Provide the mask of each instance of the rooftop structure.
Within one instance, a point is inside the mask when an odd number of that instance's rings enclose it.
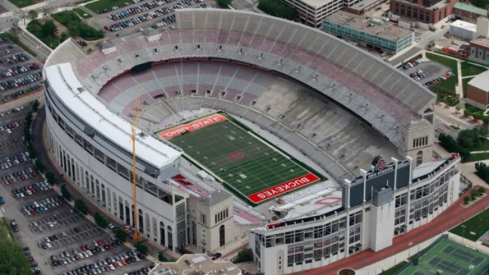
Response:
[[[352,28],[365,32],[373,34],[379,37],[394,41],[399,40],[413,33],[411,30],[402,28],[396,26],[392,23],[383,21],[379,19],[371,18],[367,16],[363,16],[354,15],[343,11],[339,11],[327,17],[325,20],[326,21],[334,23]]]
[[[178,259],[177,262],[163,262],[156,265],[149,273],[149,275],[205,275],[209,274],[242,275],[241,270],[235,266],[232,262],[226,261],[214,261],[204,254],[185,254]]]
[[[456,4],[455,2],[454,8],[460,10],[464,11],[481,16],[487,16],[487,10],[485,9],[480,8],[473,5],[459,2],[457,2]]]
[[[46,76],[49,78],[57,97],[64,102],[66,107],[73,113],[81,113],[84,121],[94,129],[91,130],[102,134],[111,142],[116,144],[127,151],[127,153],[132,152],[132,146],[129,141],[131,136],[131,127],[129,122],[111,111],[94,95],[86,90],[79,80],[75,73],[71,64],[67,63],[45,68]],[[136,145],[138,149],[138,157],[156,168],[160,168],[170,164],[177,160],[182,154],[176,147],[171,146],[148,135],[142,134],[142,130],[137,130],[136,137]]]
[[[487,92],[489,92],[489,71],[486,71],[482,73],[473,78],[468,84],[469,85],[484,91]]]
[[[470,42],[471,44],[489,48],[489,38],[483,37],[478,37],[476,38]]]

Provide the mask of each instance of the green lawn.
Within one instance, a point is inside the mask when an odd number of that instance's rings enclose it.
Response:
[[[467,239],[474,241],[477,241],[483,234],[489,230],[489,209],[487,209],[480,213],[469,220],[466,221],[462,224],[455,227],[450,230],[451,233],[461,236],[463,236]],[[460,225],[464,225],[466,226],[464,235],[464,230]],[[475,232],[475,235],[470,234],[470,232]]]
[[[469,82],[474,78],[463,78],[462,80],[463,90],[464,98],[466,98],[467,92],[467,88],[468,82]]]
[[[450,125],[450,129],[451,128],[456,131],[460,130],[460,127],[459,127],[455,125]]]
[[[11,40],[11,41],[15,43],[21,48],[33,56],[36,57],[37,55],[36,53],[20,41],[18,38],[14,37],[9,33],[0,33],[0,37],[3,38],[7,38]]]
[[[471,153],[470,156],[470,160],[469,160],[470,162],[477,161],[488,160],[489,158],[489,152],[487,153],[479,153],[475,154]]]
[[[33,0],[9,0],[9,2],[10,2],[16,6],[20,8],[21,8],[35,4]]]
[[[105,9],[110,8],[114,6],[123,4],[126,2],[128,2],[128,0],[100,0],[86,5],[87,8],[98,14],[99,12],[100,11]]]
[[[92,18],[92,14],[91,16],[88,12],[86,12],[83,10],[79,8],[76,8],[72,10],[75,11],[81,18],[85,19]]]
[[[404,262],[402,262],[387,270],[382,272],[382,273],[378,274],[381,275],[393,275],[403,266],[408,262],[402,261]]]
[[[478,66],[470,64],[470,63],[465,61],[461,63],[462,75],[463,76],[475,76],[487,70],[483,67]]]
[[[455,60],[450,59],[446,57],[440,56],[430,53],[426,53],[426,57],[431,60],[438,63],[450,68],[453,74],[452,77],[448,78],[448,79],[430,87],[430,88],[433,92],[442,91],[448,92],[451,93],[455,93],[455,86],[458,82],[457,78],[457,74],[459,73],[457,69],[457,61]]]
[[[229,120],[226,120],[171,138],[170,141],[184,150],[186,154],[220,178],[233,189],[254,203],[258,203],[289,191],[298,190],[293,188],[287,189],[282,193],[258,199],[255,194],[263,191],[294,179],[313,173],[304,167],[295,162],[291,158],[265,142],[258,137],[251,134]],[[313,181],[300,186],[306,186]]]

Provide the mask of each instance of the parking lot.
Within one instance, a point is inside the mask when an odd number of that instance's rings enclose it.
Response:
[[[214,1],[204,0],[147,0],[141,1],[137,0],[133,0],[106,10],[99,11],[99,14],[87,20],[88,23],[96,27],[105,29],[109,38],[134,32],[145,28],[158,29],[173,29],[175,21],[174,11],[178,9],[189,8],[211,8],[216,5]]]
[[[10,99],[14,96],[20,96],[29,92],[40,88],[41,86],[40,82],[42,77],[41,73],[42,65],[31,56],[9,40],[7,39],[0,38],[0,100],[6,100]]]
[[[450,70],[449,68],[442,65],[436,62],[428,60],[415,59],[410,61],[416,63],[416,65],[410,66],[406,66],[407,68],[400,67],[400,70],[421,84],[427,87],[434,84],[426,84],[435,81],[439,82],[445,80],[439,78],[444,78]],[[418,63],[415,61],[417,60],[421,61]]]
[[[10,223],[13,219],[18,230],[14,236],[22,246],[26,248],[25,256],[32,260],[32,265],[40,269],[38,274],[88,274],[98,274],[109,272],[116,274],[126,274],[136,270],[143,273],[142,268],[147,268],[151,263],[141,255],[135,254],[111,236],[110,232],[98,227],[72,208],[41,176],[36,170],[27,152],[27,145],[23,138],[24,134],[23,125],[26,114],[32,109],[30,105],[0,114],[0,186],[0,194],[6,202],[2,206],[2,211]],[[52,256],[59,258],[61,252],[68,252],[71,256],[65,256],[61,261],[54,264]]]

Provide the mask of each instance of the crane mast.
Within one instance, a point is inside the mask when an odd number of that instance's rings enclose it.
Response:
[[[140,88],[138,85],[138,93],[135,101],[135,105],[133,115],[133,119],[131,124],[132,136],[131,134],[132,146],[132,170],[133,180],[132,178],[133,184],[133,216],[134,232],[133,239],[135,242],[139,240],[138,227],[138,222],[137,199],[137,192],[136,161],[136,132],[137,126],[139,119],[140,97]]]

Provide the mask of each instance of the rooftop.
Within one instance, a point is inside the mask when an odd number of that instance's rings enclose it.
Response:
[[[56,96],[61,100],[66,107],[74,113],[84,114],[79,118],[92,127],[99,133],[112,142],[132,154],[131,131],[131,125],[130,123],[111,111],[91,93],[85,90],[75,73],[70,63],[64,63],[43,68],[44,71]],[[148,135],[141,137],[141,130],[137,129],[136,147],[138,148],[137,157],[158,168],[160,168],[170,164],[178,158],[182,153],[166,144]]]
[[[302,2],[309,6],[310,6],[317,9],[328,4],[329,3],[333,1],[334,0],[299,0]]]
[[[232,263],[228,261],[212,261],[207,255],[199,254],[186,254],[180,257],[177,262],[163,262],[156,265],[149,273],[149,275],[171,275],[169,274],[178,275],[200,275],[211,274],[234,275],[241,275],[241,271]]]
[[[472,23],[467,22],[460,20],[456,20],[456,21],[450,24],[450,26],[453,26],[465,29],[470,30],[475,32],[477,28],[477,25]]]
[[[348,13],[344,11],[339,11],[329,16],[323,20],[336,24],[346,26],[369,33],[374,34],[378,36],[392,41],[396,41],[401,39],[413,33],[413,31],[395,26],[393,23],[389,22],[382,21],[381,19],[376,19],[364,16],[360,16]]]
[[[489,71],[486,71],[482,73],[473,78],[468,84],[469,85],[487,92],[489,92]]]
[[[489,38],[486,38],[481,36],[475,39],[470,42],[472,44],[479,45],[485,47],[489,47]]]
[[[481,15],[482,16],[486,16],[487,14],[487,10],[481,8],[468,4],[457,2],[454,7],[454,8],[477,14]]]
[[[364,0],[357,3],[352,6],[348,7],[351,9],[357,10],[361,10],[366,8],[374,4],[376,4],[382,0]]]

